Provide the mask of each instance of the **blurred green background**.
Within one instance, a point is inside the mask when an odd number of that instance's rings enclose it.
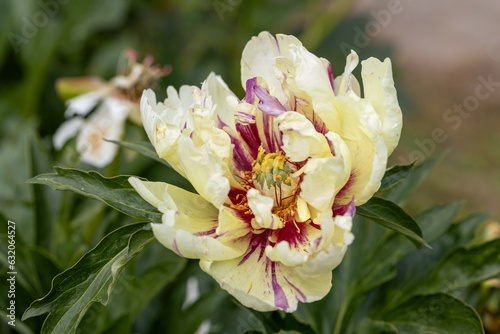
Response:
[[[137,49],[140,60],[150,53],[159,65],[172,65],[173,73],[161,79],[156,91],[159,99],[164,99],[166,86],[179,87],[184,84],[199,85],[211,71],[219,73],[238,96],[243,97],[239,63],[242,50],[249,39],[263,30],[296,35],[311,52],[331,60],[334,75],[342,74],[347,50],[354,48],[362,59],[372,56],[380,58],[391,57],[404,121],[401,143],[390,159],[390,164],[408,163],[415,159],[446,154],[439,166],[408,204],[409,211],[414,212],[434,204],[443,204],[462,199],[467,201],[463,213],[491,210],[493,220],[500,220],[500,112],[500,41],[500,4],[485,0],[444,2],[400,0],[380,1],[266,1],[218,0],[214,1],[64,0],[1,0],[0,5],[0,177],[0,214],[17,223],[18,234],[29,243],[33,243],[45,225],[50,230],[51,207],[42,215],[35,189],[40,189],[24,183],[28,178],[42,172],[50,172],[50,165],[72,166],[71,152],[59,153],[52,148],[52,136],[63,121],[65,106],[55,92],[54,83],[58,78],[96,75],[108,79],[115,76],[124,49]],[[119,168],[101,170],[105,174],[138,174],[153,180],[164,180],[186,186],[184,182],[158,165],[134,160],[129,164],[119,164]],[[72,264],[87,249],[75,240],[76,247],[71,255],[53,253],[54,249],[45,249],[58,259],[60,267],[52,271],[56,273]],[[129,124],[126,137],[130,140],[146,140],[142,128]],[[92,236],[100,224],[98,219],[82,238],[89,247],[100,239]],[[473,100],[484,81],[490,81],[488,98]],[[440,128],[447,138],[437,142],[431,133]],[[462,113],[453,110],[454,105],[467,104],[469,109]],[[45,277],[39,291],[46,291],[51,278]],[[61,196],[58,192],[43,188],[54,200]],[[124,222],[107,217],[114,227]],[[121,160],[132,161],[123,151]],[[99,236],[112,227],[101,227]]]

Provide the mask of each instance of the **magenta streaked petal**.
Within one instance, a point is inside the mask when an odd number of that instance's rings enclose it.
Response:
[[[267,147],[264,147],[268,153],[273,153],[278,152],[278,148],[275,142],[275,138],[274,129],[273,131],[274,124],[273,120],[270,119],[270,115],[266,113],[262,113],[263,125],[264,128],[265,142],[267,145]]]
[[[252,171],[252,163],[254,159],[247,148],[243,142],[233,137],[229,137],[231,138],[231,142],[234,146],[233,151],[233,161],[236,168],[240,171]]]
[[[308,230],[307,228],[309,224],[305,223],[298,223],[295,225],[292,221],[288,221],[283,228],[277,230],[276,235],[276,243],[283,241],[287,241],[291,248],[297,248],[306,249],[308,246],[310,241],[308,237]]]
[[[260,244],[260,251],[258,259],[259,262],[263,257],[266,259],[268,258],[264,256],[266,255],[265,254],[266,242],[261,241]],[[267,235],[269,234],[266,233],[262,233],[266,235],[266,239],[267,239]]]
[[[218,128],[221,129],[225,129],[223,128],[228,127],[228,125],[223,121],[222,120],[218,114],[217,118],[218,122]]]
[[[236,121],[236,128],[239,133],[242,140],[244,141],[253,160],[257,159],[258,149],[261,145],[261,141],[256,123],[255,122],[255,117],[251,115],[243,114],[245,113],[239,113],[245,115],[244,117],[252,121],[253,122],[242,122]]]
[[[334,76],[333,78],[331,63],[328,62],[328,66],[327,69],[330,82],[332,89],[332,91],[335,91]]]
[[[284,276],[283,277],[288,284],[294,289],[296,290],[299,295],[300,295],[301,299],[300,299],[297,297],[298,300],[304,303],[307,302],[307,298],[305,294],[298,288],[293,284]]]
[[[244,112],[237,112],[236,115],[237,122],[244,125],[255,124],[255,116],[251,115]]]
[[[284,292],[281,286],[277,281],[276,272],[276,262],[271,262],[271,268],[272,286],[274,293],[274,303],[276,307],[286,311],[289,307],[288,301]]]
[[[215,228],[208,231],[205,231],[193,233],[194,236],[207,236],[215,234],[216,230]]]
[[[173,245],[174,250],[179,256],[184,257],[180,251],[177,244],[177,240],[175,238],[174,236]]]
[[[241,265],[247,261],[248,259],[254,252],[260,244],[260,241],[253,239],[250,245],[250,249],[248,253],[246,254],[245,255],[242,259],[238,264],[238,266]]]
[[[257,78],[255,77],[251,79],[248,79],[246,82],[246,92],[245,101],[250,104],[253,104],[255,99],[255,94],[254,89],[257,84]]]
[[[343,216],[348,216],[352,217],[354,216],[356,212],[356,208],[354,202],[354,197],[353,197],[349,204],[343,205],[336,205],[334,204],[332,208],[333,215],[334,217],[338,215]]]
[[[355,183],[357,178],[355,173],[353,172],[352,171],[347,182],[337,194],[335,199],[334,206],[334,207],[339,206],[346,206],[345,204],[341,205],[338,204],[340,203],[346,203],[349,199],[347,198],[353,198],[347,194],[349,194],[350,187],[351,188]]]
[[[241,171],[250,171],[252,168],[252,163],[257,157],[258,148],[260,145],[260,141],[258,135],[258,130],[255,123],[255,117],[242,112],[237,112],[235,119],[235,126],[237,132],[233,131],[219,118],[219,127],[229,135],[232,145],[234,145],[233,156],[234,167]]]
[[[262,122],[260,136],[264,148],[267,153],[276,153],[280,151],[282,144],[283,146],[282,139],[282,134],[278,128],[278,124],[274,122],[274,117],[264,112],[262,112],[260,116]]]
[[[292,105],[295,111],[303,115],[313,124],[316,131],[322,134],[326,134],[329,130],[324,122],[318,114],[314,111],[310,97],[305,92],[296,90],[294,87],[289,87],[292,96],[288,100],[293,102]]]
[[[257,96],[260,100],[258,104],[258,108],[267,114],[271,116],[275,116],[276,117],[282,114],[287,111],[286,109],[276,97],[272,96],[260,85],[256,84],[254,87],[254,91]]]
[[[348,215],[352,217],[354,216],[356,212],[355,202],[354,195],[353,197],[349,205],[348,204],[348,209],[346,213],[343,215]]]

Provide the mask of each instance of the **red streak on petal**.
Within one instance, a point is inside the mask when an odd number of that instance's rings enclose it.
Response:
[[[283,277],[290,286],[295,289],[300,296],[301,296],[302,300],[301,300],[297,297],[298,300],[304,303],[307,301],[307,298],[305,294],[298,288],[293,284],[284,276]]]
[[[355,175],[352,171],[347,182],[346,183],[340,190],[337,194],[336,197],[336,199],[343,199],[346,195],[347,197],[350,188],[356,181],[356,173]],[[335,206],[338,204],[334,203],[334,207]]]
[[[274,300],[275,306],[285,311],[289,308],[289,305],[285,294],[281,286],[277,281],[275,266],[276,266],[276,262],[272,262],[271,264],[271,268],[272,286],[274,293]]]
[[[261,144],[261,140],[258,131],[256,123],[251,123],[245,124],[236,122],[236,128],[240,135],[240,136],[247,146],[250,154],[254,160],[257,158],[258,150]]]
[[[174,234],[173,246],[174,250],[179,256],[184,257],[178,248],[177,243],[175,236]]]
[[[287,241],[291,248],[299,248],[304,245],[308,245],[309,241],[307,237],[306,232],[307,223],[297,223],[296,225],[291,221],[286,222],[284,227],[274,232],[277,238],[276,244],[282,241]]]
[[[267,236],[263,235],[267,233],[264,233],[260,234],[253,234],[249,246],[250,250],[248,252],[238,264],[238,266],[244,263],[255,251],[259,246],[261,248],[259,256],[258,261],[260,261],[265,250],[265,246],[267,245],[265,241],[267,240]]]
[[[314,223],[310,223],[310,227],[311,226],[319,230],[321,230],[321,226]]]
[[[194,236],[206,236],[214,234],[216,231],[215,227],[214,229],[208,230],[210,231],[205,231],[193,233]]]

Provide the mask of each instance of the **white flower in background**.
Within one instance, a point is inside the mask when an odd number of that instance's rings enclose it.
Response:
[[[153,58],[148,55],[142,63],[137,63],[137,54],[133,51],[127,51],[128,62],[123,74],[113,78],[108,83],[97,77],[67,78],[58,80],[57,89],[60,95],[78,95],[66,101],[67,108],[65,114],[67,121],[62,124],[55,134],[53,140],[55,149],[61,149],[68,140],[76,136],[76,147],[81,156],[81,161],[100,168],[109,164],[115,158],[119,146],[104,140],[112,140],[116,141],[121,139],[125,128],[125,123],[128,118],[140,124],[139,109],[139,98],[144,88],[154,86],[157,80],[170,72],[170,67],[159,68],[153,65]]]
[[[393,81],[390,59],[381,62],[373,57],[362,63],[363,97],[358,83],[351,73],[358,63],[358,56],[353,52],[348,56],[344,74],[334,80],[329,62],[308,52],[295,37],[263,32],[249,41],[242,54],[242,83],[246,90],[246,97],[240,101],[219,77],[211,73],[200,88],[184,86],[178,92],[169,86],[167,100],[158,104],[152,90],[145,91],[141,101],[142,120],[146,131],[159,156],[191,182],[198,195],[161,182],[147,182],[131,177],[130,182],[140,195],[163,213],[162,223],[151,225],[158,241],[181,256],[200,260],[201,268],[244,305],[259,311],[281,310],[292,313],[300,302],[313,302],[325,296],[331,288],[332,270],[339,265],[353,237],[351,230],[355,206],[363,204],[377,191],[386,168],[387,158],[398,143],[402,122]]]

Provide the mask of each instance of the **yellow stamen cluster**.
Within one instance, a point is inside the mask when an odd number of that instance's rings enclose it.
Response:
[[[244,214],[251,214],[252,212],[250,208],[249,209],[248,201],[245,195],[239,194],[236,196],[236,200],[239,200],[238,204],[231,204],[230,207],[244,212]]]
[[[293,166],[286,156],[282,152],[266,154],[265,150],[261,144],[257,158],[253,164],[253,171],[256,176],[256,180],[263,189],[266,185],[269,190],[272,187],[279,187],[283,184],[290,186],[291,182],[290,174],[294,171],[291,166]]]
[[[290,221],[294,223],[298,231],[299,229],[295,222],[297,215],[297,202],[300,191],[299,183],[300,184],[301,177],[292,177],[293,173],[298,170],[298,166],[287,158],[283,152],[273,153],[266,154],[265,149],[261,146],[259,149],[257,158],[252,163],[252,171],[242,172],[241,179],[241,185],[247,191],[252,188],[256,188],[264,195],[275,199],[275,204],[271,212],[278,217],[285,224]],[[230,206],[233,208],[241,211],[245,214],[252,214],[248,201],[245,195],[240,194],[236,196],[238,203]]]

